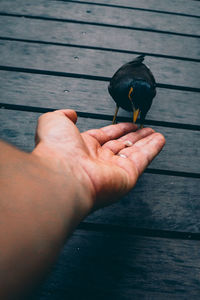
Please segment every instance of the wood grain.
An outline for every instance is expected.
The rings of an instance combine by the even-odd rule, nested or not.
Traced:
[[[116,234],[88,232],[77,230],[63,249],[57,263],[46,281],[33,299],[53,300],[56,299],[113,299],[122,300],[139,299],[167,299],[170,297],[174,299],[185,299],[186,295],[192,299],[198,299],[200,282],[199,273],[200,272],[199,243],[195,241],[188,241],[137,237],[126,234]]]
[[[199,152],[200,150],[200,132],[180,129],[175,129],[160,127],[151,127],[160,132],[166,137],[166,145],[159,155],[151,164],[151,168],[163,169],[184,172],[199,172],[200,158]],[[1,137],[7,139],[21,148],[27,151],[32,150],[33,145],[34,131],[36,124],[36,119],[40,115],[36,113],[4,110],[0,110],[1,118],[1,122],[2,124],[0,129]],[[79,118],[77,124],[78,127],[82,132],[94,128],[98,128],[109,125],[111,121],[100,120],[85,118]],[[10,135],[8,134],[8,130],[10,130]]]
[[[23,14],[33,16],[48,17],[59,18],[60,20],[71,19],[78,21],[85,21],[118,26],[123,26],[134,27],[144,29],[149,29],[167,31],[178,33],[192,34],[197,35],[196,29],[199,25],[199,19],[174,15],[161,14],[147,11],[129,10],[130,9],[123,10],[119,8],[115,7],[100,6],[88,4],[57,1],[51,2],[48,6],[46,0],[40,0],[31,3],[24,0],[9,1],[5,0],[0,2],[0,12]]]
[[[146,228],[150,229],[200,233],[200,220],[199,216],[200,212],[200,205],[199,200],[200,196],[199,187],[199,179],[185,178],[163,175],[148,174],[144,173],[139,180],[135,187],[127,195],[120,199],[120,201],[108,207],[99,210],[90,215],[86,220],[86,222],[121,226],[123,228]]]
[[[133,190],[119,202],[111,206],[98,211],[91,215],[87,221],[96,223],[120,225],[122,226],[146,228],[185,231],[196,232],[200,232],[200,222],[199,215],[200,211],[199,194],[199,179],[185,178],[161,175],[144,174],[139,181]],[[1,123],[0,130],[0,137],[12,143],[18,147],[27,151],[31,151],[34,146],[34,134],[36,126],[36,122],[39,114],[35,113],[19,112],[0,109],[0,116]],[[199,165],[196,161],[198,158],[188,154],[184,147],[184,152],[178,154],[174,154],[174,144],[169,147],[159,155],[157,162],[153,163],[151,167],[161,168],[164,161],[167,169],[171,169],[199,171],[193,165]],[[77,126],[82,129],[104,126],[107,122],[100,120],[80,119]],[[179,139],[184,141],[188,136],[184,138]],[[187,165],[181,162],[186,160]],[[178,141],[176,134],[174,138]],[[194,140],[194,136],[192,136],[191,140]],[[186,159],[190,156],[190,160]]]
[[[147,299],[199,299],[200,273],[199,242],[192,240],[170,239],[144,237],[126,233],[125,229],[137,229],[160,230],[162,235],[163,230],[181,233],[195,234],[200,232],[200,204],[199,179],[184,177],[144,173],[139,180],[135,188],[118,202],[91,214],[82,224],[90,224],[93,231],[77,229],[69,241],[64,247],[55,266],[47,279],[33,296],[32,300],[81,299],[109,299],[114,300]],[[171,58],[147,56],[146,62],[152,70],[158,82],[191,87],[200,87],[198,64],[181,59],[199,59],[199,39],[190,37],[143,31],[156,30],[198,35],[199,19],[180,14],[199,15],[200,7],[198,1],[172,0],[161,1],[155,0],[87,0],[88,4],[81,0],[77,3],[70,1],[50,1],[0,0],[0,36],[11,40],[0,40],[1,53],[0,58],[0,65],[103,76],[111,76],[119,66],[135,57],[133,54],[112,52],[112,50],[143,52],[160,56],[166,55]],[[89,112],[112,116],[115,106],[107,91],[107,82],[91,80],[15,72],[0,71],[0,102],[47,108],[72,108],[81,112]],[[165,135],[167,142],[165,148],[152,164],[150,168],[199,173],[200,157],[200,131],[154,127]],[[200,102],[198,93],[158,88],[158,93],[147,119],[199,125]],[[16,111],[0,109],[0,137],[26,151],[33,150],[36,124],[39,113]],[[77,125],[81,131],[110,124],[110,121],[80,118]],[[102,225],[118,228],[118,232],[107,231]],[[136,27],[136,30],[120,28],[116,26]],[[80,24],[82,22],[100,23],[98,25]],[[121,109],[119,116],[129,115]],[[2,15],[4,14],[19,14],[18,17]],[[101,228],[99,232],[95,231],[95,225]],[[100,47],[96,50],[83,47]],[[71,23],[62,19],[72,19]],[[99,49],[106,48],[110,51],[103,51]],[[42,44],[45,41],[53,44]],[[99,6],[94,3],[105,4]]]
[[[134,59],[136,55],[120,53],[116,53],[85,49],[70,47],[36,44],[11,41],[0,41],[1,52],[0,61],[0,65],[31,68],[53,71],[63,72],[67,72],[107,77],[111,78],[118,68],[125,63]],[[158,83],[194,87],[198,88],[200,85],[200,79],[199,64],[194,62],[180,61],[169,59],[154,57],[146,57],[145,62],[151,69]]]
[[[124,29],[116,28],[111,28],[100,26],[96,26],[84,24],[78,24],[55,21],[24,18],[20,17],[15,17],[1,16],[0,21],[0,36],[5,37],[32,39],[40,41],[59,42],[68,43],[78,45],[83,45],[127,50],[131,50],[143,52],[148,52],[156,54],[162,54],[178,56],[182,57],[199,58],[199,39],[195,38],[180,36],[179,37],[170,35],[152,32],[144,32],[129,30],[124,31]]]
[[[191,15],[195,15],[199,16],[200,10],[200,6],[198,2],[199,1],[188,1],[190,2],[183,0],[174,0],[173,2],[170,0],[163,1],[155,0],[149,0],[148,2],[145,0],[123,0],[123,2],[120,0],[87,0],[88,3],[98,3],[103,4],[116,5],[120,7],[126,6],[130,8],[138,8],[158,10],[163,11],[167,13],[174,12],[179,13],[183,13]],[[63,2],[69,2],[66,0],[57,0]],[[80,0],[78,1],[83,3],[86,1],[84,0]]]
[[[0,92],[0,102],[6,103],[26,105],[53,108],[71,108],[79,111],[109,115],[113,115],[115,108],[115,104],[109,95],[107,89],[108,83],[104,82],[81,79],[57,77],[34,74],[27,74],[14,72],[0,71],[0,79],[1,83]],[[184,91],[169,90],[157,88],[157,94],[150,111],[148,112],[147,119],[192,124],[199,125],[199,114],[200,108],[199,93],[192,93]],[[119,116],[129,116],[131,115],[120,108]]]

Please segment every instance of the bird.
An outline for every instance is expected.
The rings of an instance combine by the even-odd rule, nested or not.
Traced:
[[[121,66],[115,73],[111,79],[109,83],[108,88],[109,93],[115,102],[116,104],[116,108],[112,123],[112,125],[116,123],[117,114],[120,107],[127,111],[133,111],[133,123],[135,123],[140,113],[140,128],[143,128],[144,123],[146,115],[150,108],[152,104],[153,99],[156,95],[156,82],[154,77],[150,69],[143,63],[145,55],[140,55],[133,60]]]

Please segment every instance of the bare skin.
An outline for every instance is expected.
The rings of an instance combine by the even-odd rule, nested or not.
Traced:
[[[61,110],[45,114],[39,118],[36,136],[36,146],[32,153],[26,153],[18,150],[4,142],[0,142],[0,195],[0,244],[5,246],[1,249],[0,262],[0,299],[18,299],[38,283],[46,273],[56,258],[62,245],[80,222],[92,211],[99,208],[112,203],[133,188],[139,177],[151,161],[161,150],[165,143],[164,137],[150,128],[137,130],[137,126],[130,123],[123,123],[102,128],[90,130],[81,134],[75,125],[77,118],[76,112],[69,110]]]

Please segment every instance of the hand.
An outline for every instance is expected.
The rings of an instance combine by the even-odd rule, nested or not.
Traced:
[[[39,118],[36,136],[36,149],[32,152],[43,158],[54,171],[59,169],[64,173],[66,168],[71,168],[71,173],[79,182],[87,187],[91,196],[91,209],[95,209],[110,204],[133,188],[139,177],[148,165],[161,150],[165,143],[164,137],[150,128],[145,128],[137,130],[137,126],[131,123],[123,123],[107,126],[100,129],[92,129],[81,134],[75,125],[77,118],[76,113],[72,110],[59,110],[54,112],[44,114]]]
[[[0,298],[5,299],[15,298],[20,299],[25,290],[31,288],[43,277],[57,256],[59,251],[66,240],[81,221],[93,210],[103,206],[108,205],[127,192],[134,186],[139,176],[162,148],[165,142],[164,137],[148,127],[137,131],[137,126],[130,123],[123,123],[102,128],[90,130],[81,134],[75,124],[78,117],[73,110],[60,110],[42,115],[39,119],[36,135],[36,146],[32,153],[25,153],[1,141],[0,161],[1,179],[0,242],[3,246],[1,253],[0,269],[5,271],[0,284]]]

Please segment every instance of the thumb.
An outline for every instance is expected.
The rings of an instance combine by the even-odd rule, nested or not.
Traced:
[[[57,110],[57,112],[61,112],[62,113],[67,117],[75,124],[76,124],[77,120],[78,116],[77,118],[77,114],[74,110],[68,109],[60,109],[62,110]]]

